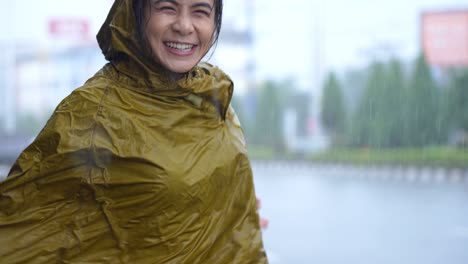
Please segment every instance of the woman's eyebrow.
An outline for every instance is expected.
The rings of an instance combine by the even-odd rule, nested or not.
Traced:
[[[194,4],[193,3],[192,7],[205,7],[211,10],[214,8],[208,3],[204,2],[198,2]]]
[[[214,8],[208,3],[204,2],[199,2],[194,4],[193,3],[192,7],[205,7],[211,10]],[[175,0],[158,0],[154,2],[154,4],[158,4],[166,2],[169,3],[173,4],[178,6],[180,4]]]
[[[154,1],[153,4],[157,5],[158,4],[166,2],[169,3],[176,5],[179,5],[177,1],[175,0],[156,0],[158,1]]]

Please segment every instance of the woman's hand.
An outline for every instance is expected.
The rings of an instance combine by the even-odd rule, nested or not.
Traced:
[[[269,223],[268,219],[260,217],[260,226],[263,230],[264,229],[268,228]],[[258,197],[256,200],[257,208],[258,211],[261,207],[261,201]]]

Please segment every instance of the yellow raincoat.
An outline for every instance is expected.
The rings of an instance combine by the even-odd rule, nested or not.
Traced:
[[[186,77],[175,83],[167,80],[162,69],[152,63],[135,36],[135,23],[130,0],[117,0],[98,35],[98,41],[105,56],[110,62],[83,85],[62,101],[33,143],[21,153],[5,181],[0,183],[0,263],[206,263],[268,263],[263,247],[250,164],[246,154],[243,135],[234,111],[229,106],[234,86],[229,78],[217,68],[205,63],[196,66]]]

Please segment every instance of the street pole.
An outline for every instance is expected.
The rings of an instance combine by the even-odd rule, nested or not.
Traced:
[[[245,0],[246,13],[247,19],[247,46],[249,55],[248,56],[247,67],[248,89],[253,89],[256,84],[256,74],[255,51],[255,24],[256,26],[255,19],[256,5],[255,0]]]
[[[327,145],[327,141],[323,130],[320,116],[321,108],[321,101],[325,69],[324,64],[325,51],[324,47],[325,23],[325,0],[316,0],[316,5],[315,9],[313,38],[315,43],[313,57],[313,73],[314,79],[312,85],[311,98],[312,96],[311,115],[313,122],[313,133],[312,135],[315,149],[321,149]]]

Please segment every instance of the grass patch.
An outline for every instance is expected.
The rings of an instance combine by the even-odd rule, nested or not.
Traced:
[[[267,160],[271,160],[277,157],[272,147],[262,146],[248,145],[248,152],[249,158],[254,159]]]
[[[468,150],[444,147],[429,147],[431,148],[413,149],[334,149],[311,155],[308,159],[318,162],[338,162],[359,164],[366,165],[388,165],[404,165],[450,167],[468,168]]]

